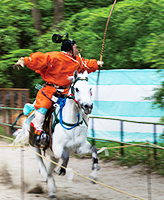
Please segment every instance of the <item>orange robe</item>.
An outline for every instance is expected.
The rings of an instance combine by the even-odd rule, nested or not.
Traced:
[[[40,74],[43,80],[50,84],[55,84],[59,86],[65,86],[69,87],[70,86],[70,82],[68,79],[69,76],[72,76],[75,70],[78,70],[78,72],[82,72],[86,70],[88,71],[88,73],[96,71],[98,68],[97,61],[94,59],[90,59],[90,60],[82,58],[76,55],[76,59],[64,52],[58,52],[54,51],[54,52],[43,53],[41,52],[31,53],[30,58],[28,57],[24,57],[24,65],[33,70],[35,70],[35,72]],[[47,110],[52,107],[52,103],[48,98],[43,95],[41,91],[45,91],[43,92],[51,99],[56,90],[54,87],[46,85],[45,87],[40,90],[39,91],[36,97],[36,102],[34,106],[39,112],[38,108],[46,108]],[[67,94],[68,90],[66,88],[62,94]]]

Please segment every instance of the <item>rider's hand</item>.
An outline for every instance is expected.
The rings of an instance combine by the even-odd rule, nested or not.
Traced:
[[[98,66],[101,67],[103,67],[101,66],[105,63],[102,61],[97,61]]]
[[[20,67],[24,67],[24,59],[25,58],[21,57],[16,64],[14,64],[13,68],[16,68],[17,67],[18,71]]]

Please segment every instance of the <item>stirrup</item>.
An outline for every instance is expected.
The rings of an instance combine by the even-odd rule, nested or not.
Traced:
[[[41,135],[40,138],[40,142],[41,146],[43,146],[48,147],[50,143],[50,138],[48,134],[44,131]]]
[[[34,144],[38,147],[40,147],[41,137],[40,135],[35,135],[35,139]]]

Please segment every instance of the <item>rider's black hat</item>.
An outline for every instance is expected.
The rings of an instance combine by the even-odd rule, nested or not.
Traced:
[[[76,42],[74,40],[70,39],[68,39],[68,34],[67,32],[64,36],[60,34],[54,34],[52,37],[52,41],[55,43],[61,43],[62,41],[61,51],[68,51],[73,50],[73,46]]]

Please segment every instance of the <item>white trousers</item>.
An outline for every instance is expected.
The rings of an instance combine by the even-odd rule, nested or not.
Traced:
[[[30,122],[33,123],[34,126],[36,130],[41,131],[42,131],[43,123],[44,123],[45,115],[37,111],[35,111],[34,115],[35,113],[35,118]]]

